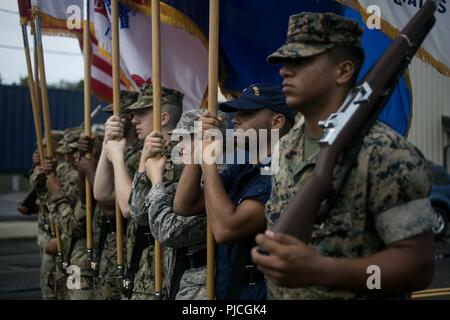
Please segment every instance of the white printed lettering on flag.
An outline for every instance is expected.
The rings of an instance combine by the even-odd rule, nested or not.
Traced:
[[[185,110],[199,108],[207,87],[208,65],[208,51],[201,41],[184,30],[162,23],[161,28],[161,81],[163,86],[180,91],[184,94],[183,106]],[[121,63],[121,69],[128,72],[136,89],[144,83],[151,79],[152,48],[151,43],[151,19],[135,10],[129,9],[121,4],[119,12],[120,18],[119,30]],[[111,53],[111,29],[110,18],[111,14],[110,1],[97,0],[95,3],[94,22],[96,35],[100,48],[107,52]]]

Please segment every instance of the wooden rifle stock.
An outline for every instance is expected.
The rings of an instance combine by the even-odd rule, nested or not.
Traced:
[[[28,209],[28,215],[37,214],[39,209],[36,203],[37,198],[37,194],[35,188],[32,188],[26,195],[25,197],[20,204],[24,207]]]

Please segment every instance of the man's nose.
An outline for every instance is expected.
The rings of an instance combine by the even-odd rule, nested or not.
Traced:
[[[289,77],[293,75],[292,67],[291,69],[289,66],[285,65],[283,65],[280,70],[279,73],[280,75],[283,79]]]

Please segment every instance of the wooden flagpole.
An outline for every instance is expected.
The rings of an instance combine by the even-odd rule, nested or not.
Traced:
[[[160,0],[152,0],[151,5],[152,36],[152,74],[153,96],[153,130],[156,131],[161,132],[161,61],[160,38]],[[162,283],[162,249],[160,243],[155,240],[154,247],[154,261],[155,283],[155,295],[157,298],[161,298]]]
[[[113,111],[114,115],[119,115],[120,111],[120,73],[119,69],[120,65],[119,37],[119,27],[118,22],[119,7],[118,0],[111,0],[111,9],[112,41],[112,49],[113,85]],[[123,235],[122,214],[118,203],[116,199],[115,211],[116,225],[116,234],[117,256],[117,266],[123,275],[124,256],[123,255]]]
[[[90,29],[90,21],[89,2],[88,0],[84,0],[84,10],[83,33],[83,44],[84,66],[84,135],[90,138],[92,137],[91,126],[91,52]],[[93,245],[92,214],[92,195],[91,186],[88,177],[85,178],[86,227],[86,251],[89,261],[93,262]],[[89,153],[85,155],[89,160],[92,156]]]
[[[209,25],[209,56],[208,79],[208,111],[215,113],[217,113],[218,85],[218,49],[219,15],[219,0],[210,0]],[[215,241],[209,221],[207,223],[207,295],[208,299],[213,300],[215,297]]]

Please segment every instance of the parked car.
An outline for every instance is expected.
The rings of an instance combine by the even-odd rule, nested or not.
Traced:
[[[432,230],[434,234],[437,239],[441,238],[445,235],[447,230],[450,217],[450,175],[444,167],[435,164],[431,162],[429,162],[432,174],[432,182],[433,180],[432,190],[429,196],[430,200],[435,212],[435,224]]]

